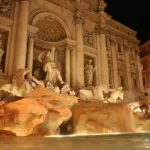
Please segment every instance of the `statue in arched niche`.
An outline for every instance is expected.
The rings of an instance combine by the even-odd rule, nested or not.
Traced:
[[[45,64],[45,63],[50,62],[54,62],[54,58],[56,49],[56,47],[52,47],[50,51],[46,52],[48,51],[45,52],[45,51],[41,53],[40,54],[38,58],[39,61]]]
[[[43,68],[46,73],[46,76],[44,80],[45,84],[46,85],[51,84],[55,86],[55,85],[62,84],[65,82],[63,81],[59,71],[56,67],[55,63],[53,62],[47,62],[44,66]]]
[[[87,64],[86,64],[84,69],[85,73],[85,85],[88,86],[92,86],[93,84],[93,78],[94,72],[96,68],[94,67],[92,63],[92,59],[89,59]]]
[[[43,69],[45,73],[46,71],[46,76],[44,80],[45,86],[48,87],[49,85],[56,86],[57,86],[64,83],[64,81],[62,79],[60,72],[56,67],[54,60],[55,53],[56,49],[55,47],[52,47],[50,51],[46,52],[43,52],[39,55],[38,60],[44,64]]]

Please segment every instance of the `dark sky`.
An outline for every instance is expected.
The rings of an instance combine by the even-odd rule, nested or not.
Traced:
[[[150,40],[150,0],[105,0],[105,1],[107,4],[106,12],[110,15],[112,16],[112,18],[129,27],[134,30],[138,32],[137,37],[141,42],[143,42],[149,40]]]

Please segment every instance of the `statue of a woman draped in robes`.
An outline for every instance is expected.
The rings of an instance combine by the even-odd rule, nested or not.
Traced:
[[[86,64],[84,69],[85,73],[85,85],[88,86],[92,86],[93,84],[93,77],[95,69],[92,63],[92,61],[93,60],[89,59],[87,64]]]

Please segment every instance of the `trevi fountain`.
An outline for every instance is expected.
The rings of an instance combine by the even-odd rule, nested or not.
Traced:
[[[57,150],[65,149],[72,150],[83,149],[90,150],[113,150],[120,149],[125,150],[129,149],[136,150],[150,149],[150,101],[143,94],[141,67],[138,46],[139,42],[136,38],[136,32],[114,20],[105,11],[106,3],[102,0],[18,0],[1,0],[0,3],[0,149],[5,150],[11,149],[18,150],[48,149]]]

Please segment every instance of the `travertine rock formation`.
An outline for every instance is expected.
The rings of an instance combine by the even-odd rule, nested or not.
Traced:
[[[73,107],[73,125],[74,133],[77,134],[92,134],[109,133],[134,132],[134,125],[132,121],[133,117],[132,113],[130,109],[127,105],[123,104],[113,104],[94,103],[90,104],[83,104],[77,105]]]
[[[146,100],[141,100],[143,101],[139,101],[131,103],[129,105],[134,113],[134,120],[133,120],[135,124],[136,130],[138,132],[149,132],[150,130],[150,101]]]
[[[3,130],[10,131],[18,136],[27,136],[32,134],[41,135],[46,135],[59,134],[59,127],[63,122],[67,121],[71,118],[72,114],[70,110],[71,106],[78,102],[77,98],[75,97],[62,94],[59,94],[49,89],[43,88],[37,88],[36,90],[30,93],[24,98],[14,102],[7,103],[1,106],[0,107],[0,130]]]

